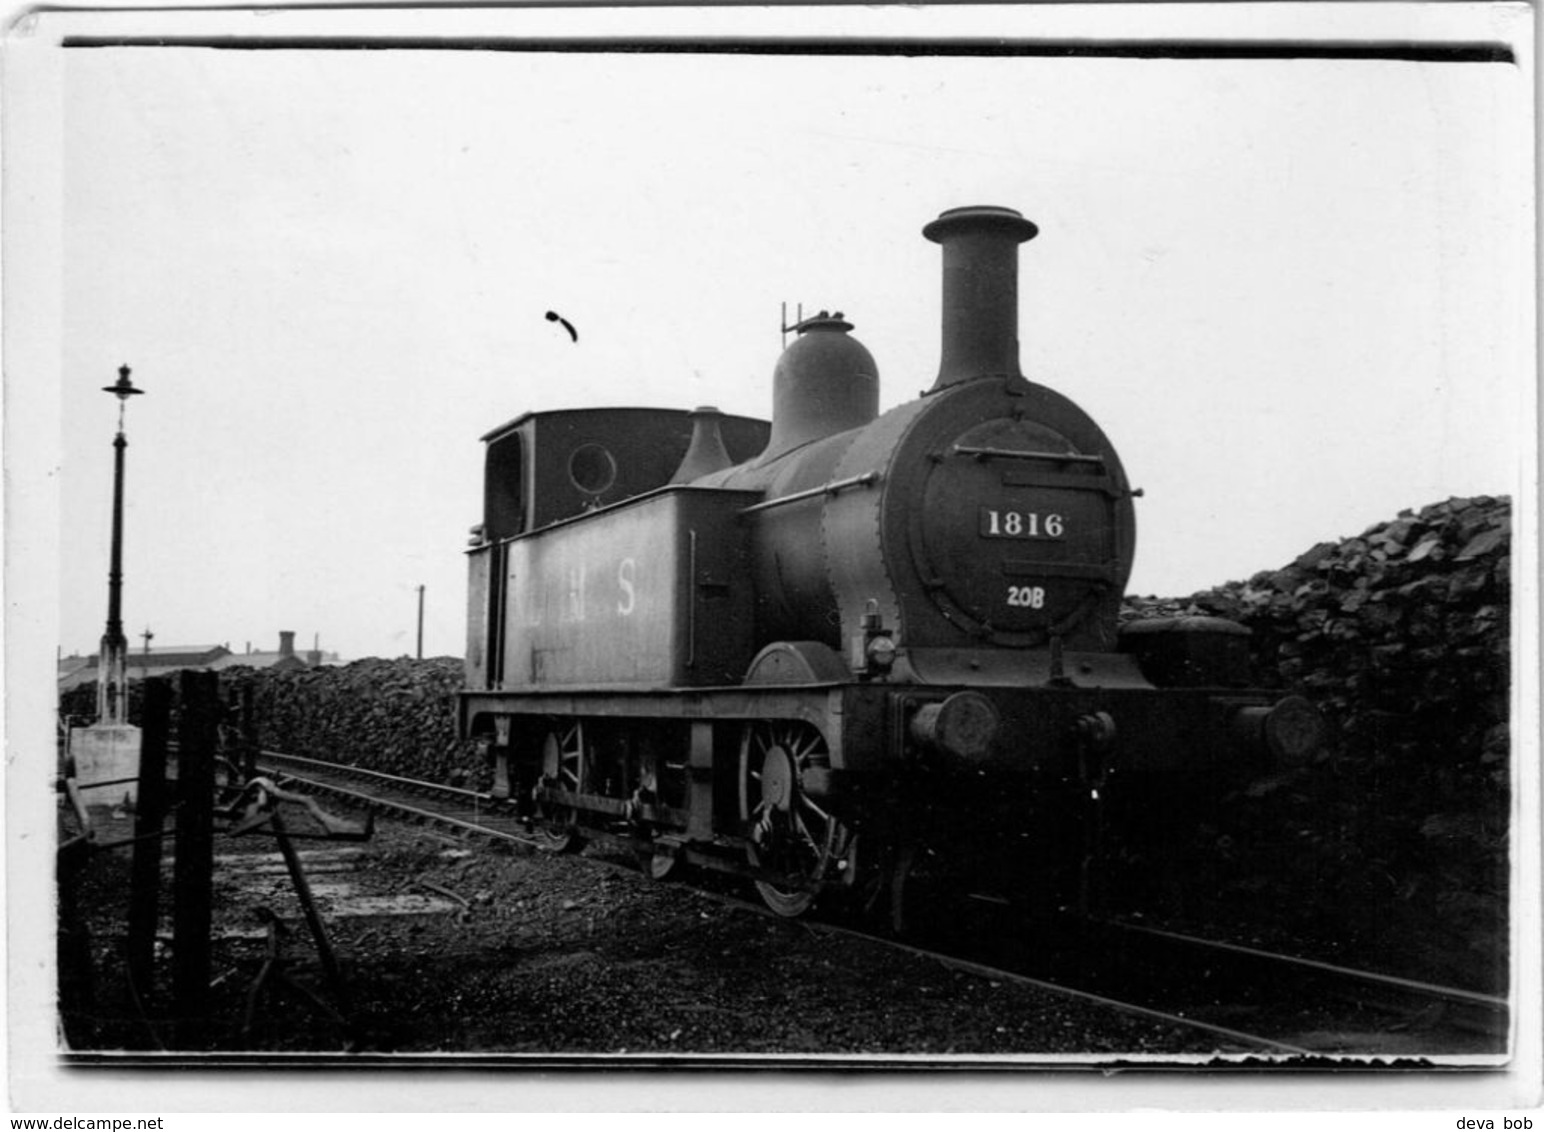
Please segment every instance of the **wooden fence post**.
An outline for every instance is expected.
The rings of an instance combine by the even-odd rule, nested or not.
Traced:
[[[255,689],[251,683],[247,683],[240,689],[240,701],[239,730],[242,746],[242,756],[240,768],[245,781],[250,781],[257,776],[257,764],[258,742],[254,698]]]
[[[178,733],[179,740],[175,855],[174,956],[173,991],[178,1027],[178,1048],[202,1048],[206,1043],[211,954],[210,938],[213,855],[212,851],[215,761],[219,746],[219,720],[218,675],[211,672],[184,671],[180,675],[181,709]]]
[[[130,900],[126,961],[132,989],[142,1006],[148,1006],[154,990],[154,948],[157,934],[162,842],[166,811],[166,762],[169,734],[171,689],[164,679],[145,680],[142,707],[142,728],[139,775],[130,884]]]

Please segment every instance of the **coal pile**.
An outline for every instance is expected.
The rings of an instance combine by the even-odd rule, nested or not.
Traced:
[[[1510,573],[1510,502],[1506,497],[1447,500],[1372,527],[1353,539],[1316,545],[1287,566],[1181,599],[1128,598],[1126,618],[1201,612],[1237,620],[1252,630],[1257,682],[1268,687],[1292,688],[1313,698],[1347,744],[1374,743],[1380,750],[1410,752],[1439,743],[1474,753],[1472,775],[1504,779],[1508,740]]]
[[[487,789],[489,769],[474,744],[456,738],[456,695],[464,681],[463,663],[456,658],[404,659],[364,659],[343,666],[284,670],[229,669],[221,673],[221,694],[230,705],[240,704],[246,688],[251,688],[257,745],[263,748],[338,762],[405,777],[477,789]]]
[[[1283,568],[1178,599],[1128,598],[1127,619],[1195,613],[1231,618],[1250,628],[1257,683],[1307,695],[1332,723],[1332,742],[1317,762],[1251,783],[1230,800],[1227,817],[1206,828],[1195,847],[1196,875],[1207,877],[1218,901],[1252,899],[1255,911],[1268,918],[1272,905],[1351,950],[1404,954],[1421,974],[1496,989],[1503,976],[1509,791],[1510,581],[1510,501],[1505,496],[1447,500],[1370,527],[1357,537],[1317,545]]]
[[[420,661],[404,657],[392,660],[370,658],[339,666],[263,669],[239,666],[220,671],[220,694],[225,707],[220,730],[222,741],[233,748],[239,738],[243,698],[251,695],[253,738],[258,747],[348,764],[419,780],[487,789],[491,770],[474,744],[456,739],[456,694],[464,683],[463,661],[446,657]],[[61,695],[60,713],[87,721],[95,716],[95,682],[73,688]],[[140,725],[142,695],[139,681],[130,683],[128,721]],[[179,714],[178,682],[172,679],[171,729],[175,738]]]

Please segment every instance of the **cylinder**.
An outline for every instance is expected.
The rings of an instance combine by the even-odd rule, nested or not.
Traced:
[[[943,260],[941,364],[933,390],[981,376],[1021,376],[1019,361],[1017,288],[1019,244],[1033,238],[1039,229],[1015,210],[993,206],[975,206],[947,210],[923,229],[923,235],[942,246]]]

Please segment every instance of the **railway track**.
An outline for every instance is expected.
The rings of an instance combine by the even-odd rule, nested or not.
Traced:
[[[1208,1017],[1227,1010],[1253,1009],[1260,1017],[1276,1017],[1302,1032],[1310,1044],[1352,1054],[1404,1052],[1483,1057],[1505,1052],[1510,1018],[1509,1003],[1502,997],[1377,973],[1119,921],[1095,921],[1088,927],[1103,936],[1105,952],[1139,948],[1142,968],[1165,971],[1168,982],[1187,985],[1195,1017]],[[1328,1016],[1315,1024],[1314,1012]]]
[[[264,750],[257,756],[258,770],[274,773],[289,783],[363,807],[431,823],[510,844],[536,849],[542,846],[508,805],[480,792],[391,775],[364,768],[340,765],[310,758]]]
[[[950,919],[952,930],[902,941],[840,923],[814,922],[811,928],[873,941],[997,981],[1033,986],[1213,1035],[1219,1055],[1298,1057],[1347,1056],[1412,1059],[1500,1060],[1508,1045],[1509,1010],[1506,999],[1201,938],[1127,922],[1071,917],[1030,922],[1001,908],[978,908],[974,915]],[[533,851],[544,846],[507,805],[481,793],[265,750],[258,756],[259,769],[280,778],[288,787],[330,796],[344,803]],[[707,895],[766,916],[764,906],[720,892]]]
[[[1004,916],[968,925],[974,949],[990,966],[1027,973],[1048,985],[1070,987],[1129,1006],[1177,1017],[1224,1034],[1231,1030],[1269,1039],[1295,1052],[1332,1056],[1496,1060],[1506,1053],[1510,1015],[1506,999],[1120,921],[1072,917],[1034,922]]]

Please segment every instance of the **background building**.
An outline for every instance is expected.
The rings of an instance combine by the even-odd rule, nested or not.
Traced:
[[[341,663],[337,652],[324,653],[316,646],[302,653],[295,650],[293,631],[280,631],[277,649],[273,651],[253,650],[249,641],[243,653],[234,653],[227,644],[177,645],[130,650],[127,660],[127,677],[130,682],[166,675],[185,669],[215,671],[238,666],[258,668],[305,668]],[[89,656],[76,655],[60,658],[58,662],[58,689],[61,693],[98,679],[100,657],[94,654]]]

